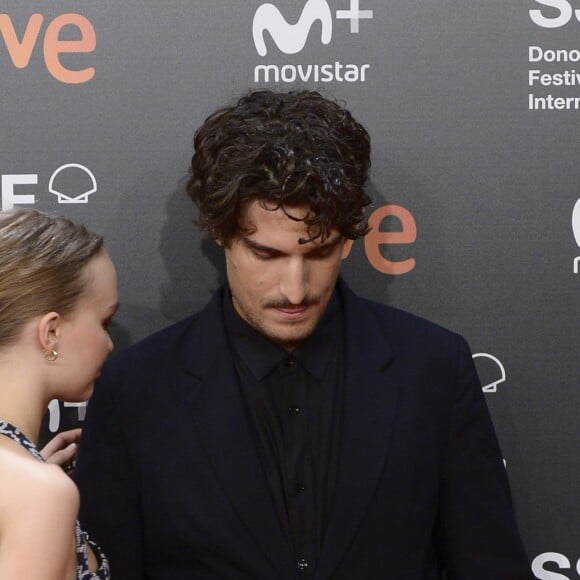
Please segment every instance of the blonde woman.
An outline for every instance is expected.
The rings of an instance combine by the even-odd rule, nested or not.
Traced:
[[[67,219],[31,210],[0,212],[0,578],[45,580],[110,579],[108,560],[81,529],[76,519],[79,505],[79,493],[74,483],[58,465],[45,462],[36,447],[42,418],[50,400],[83,401],[89,398],[101,366],[113,346],[106,328],[117,308],[116,276],[114,267],[104,248],[102,238]]]

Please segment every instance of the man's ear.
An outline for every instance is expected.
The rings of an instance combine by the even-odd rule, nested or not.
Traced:
[[[45,350],[53,350],[56,346],[60,337],[61,330],[63,319],[61,315],[53,311],[42,316],[39,321],[38,326],[38,336],[41,347]]]
[[[351,251],[354,241],[355,240],[349,239],[345,239],[343,243],[342,254],[342,260],[346,259],[349,255]]]

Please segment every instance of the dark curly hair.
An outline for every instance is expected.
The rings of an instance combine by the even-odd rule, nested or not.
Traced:
[[[251,225],[243,223],[244,209],[249,201],[257,200],[267,209],[283,209],[307,205],[311,210],[304,220],[309,229],[308,241],[320,237],[324,240],[335,227],[345,238],[356,239],[369,231],[364,218],[364,208],[371,202],[364,189],[370,164],[370,139],[368,133],[345,108],[314,91],[282,92],[259,90],[246,94],[233,105],[222,108],[207,118],[194,135],[194,153],[186,191],[199,209],[198,223],[214,239],[228,245],[233,238],[251,232]]]

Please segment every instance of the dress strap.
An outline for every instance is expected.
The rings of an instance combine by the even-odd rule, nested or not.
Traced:
[[[15,426],[1,419],[0,420],[0,435],[3,435],[11,439],[26,449],[37,459],[44,462],[44,460],[33,443]]]
[[[99,546],[90,540],[87,534],[81,528],[77,519],[75,527],[76,554],[77,560],[76,580],[110,580],[111,576],[108,561]],[[16,427],[4,420],[0,419],[0,435],[3,435],[11,439],[26,449],[37,459],[44,462],[44,460],[33,443]],[[87,552],[87,544],[90,544],[97,558],[99,565],[99,569],[95,572],[89,571]]]

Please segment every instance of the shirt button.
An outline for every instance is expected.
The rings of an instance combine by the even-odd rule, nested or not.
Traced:
[[[305,487],[304,483],[300,482],[296,484],[295,489],[297,493],[301,493],[305,491]]]
[[[305,559],[300,559],[299,561],[298,559],[297,566],[298,568],[301,572],[307,569],[308,567],[308,561]]]
[[[285,364],[286,367],[293,367],[295,363],[296,362],[292,359],[286,359]]]
[[[291,415],[295,416],[299,414],[300,410],[300,408],[295,406],[290,406],[289,408],[288,406],[288,411]]]

